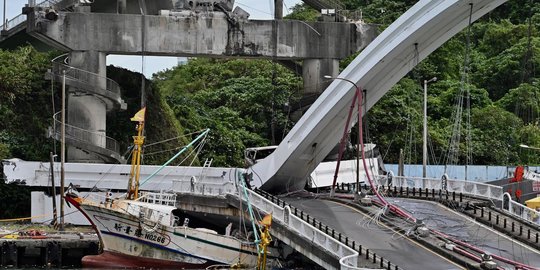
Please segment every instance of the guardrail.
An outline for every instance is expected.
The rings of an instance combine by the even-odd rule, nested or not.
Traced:
[[[152,205],[147,206],[138,204],[139,201],[125,200],[113,197],[111,193],[106,195],[95,193],[90,193],[83,198],[83,203],[87,205],[93,205],[91,206],[120,210],[127,214],[140,218],[144,218],[144,220],[156,223],[170,226],[174,220],[172,216],[171,212],[166,212],[162,206],[169,207],[169,209],[174,209],[175,201],[172,205],[162,204],[158,202],[148,202],[158,207],[152,207]],[[155,198],[162,198],[162,201],[166,201],[166,199],[175,198],[176,194],[158,193],[153,193],[147,192],[145,196],[155,196]],[[140,200],[140,202],[144,202],[144,200]]]
[[[140,197],[136,200],[143,202],[154,204],[171,206],[175,206],[176,204],[176,195],[175,193],[167,192],[140,192]]]
[[[227,194],[231,194],[238,195],[237,188],[234,182],[230,181],[223,181],[219,182],[213,181],[198,181],[196,177],[192,176],[189,181],[185,180],[173,180],[172,188],[174,192],[183,193],[188,193],[202,195],[219,196],[223,196]]]
[[[2,30],[8,31],[21,24],[25,22],[26,20],[26,15],[24,14],[20,14],[3,24],[0,28]],[[55,5],[58,1],[49,0],[45,0],[35,5],[37,7],[47,7]]]
[[[540,211],[533,209],[529,208],[526,206],[517,202],[513,201],[509,193],[504,193],[504,198],[502,206],[502,210],[522,220],[538,225],[540,225]]]
[[[342,234],[305,213],[301,210],[290,205],[270,194],[260,190],[255,191],[248,190],[249,199],[251,204],[259,210],[266,213],[272,213],[273,219],[278,221],[311,242],[316,244],[335,255],[339,260],[341,269],[360,270],[365,268],[358,268],[357,265],[359,256],[363,256],[372,263],[377,264],[383,269],[392,269],[396,270],[401,268],[352,240]],[[232,181],[223,181],[223,179],[219,179],[215,181],[198,181],[194,176],[189,180],[177,180],[173,181],[173,192],[212,196],[223,196],[229,194],[240,197],[237,185]]]
[[[491,200],[497,200],[499,201],[503,199],[503,191],[502,187],[478,182],[460,180],[450,179],[442,179],[428,178],[414,177],[392,176],[390,182],[388,176],[379,176],[376,180],[380,186],[389,186],[389,185],[406,188],[427,189],[444,190],[450,192],[462,193],[471,196],[480,197]]]
[[[86,143],[110,150],[118,153],[120,149],[118,142],[114,139],[103,134],[103,132],[96,132],[87,130],[74,126],[66,124],[65,127],[65,136],[73,140],[82,142]],[[59,139],[62,122],[57,119],[58,115],[62,112],[58,112],[53,116],[54,124],[54,130],[52,135]]]
[[[8,21],[2,25],[1,30],[10,31],[8,30],[12,29],[18,25],[24,23],[26,20],[26,15],[22,14],[20,14]]]
[[[343,9],[344,7],[340,0],[305,0],[304,2],[310,6],[311,6],[317,9]]]
[[[116,95],[120,95],[120,87],[118,83],[111,79],[88,71],[76,68],[57,61],[66,55],[63,55],[52,60],[52,73],[58,76],[62,76],[64,70],[66,73],[66,78],[85,83],[90,85],[94,87],[99,87],[101,81],[105,80],[106,85],[104,90],[115,94]]]
[[[255,207],[263,212],[272,214],[272,218],[279,221],[293,231],[304,238],[308,238],[311,243],[318,245],[340,259],[340,265],[343,258],[342,269],[353,269],[357,267],[358,252],[337,240],[315,227],[315,224],[311,224],[300,217],[296,216],[291,210],[291,207],[284,203],[281,205],[276,204],[259,194],[251,190],[248,190],[249,202]]]

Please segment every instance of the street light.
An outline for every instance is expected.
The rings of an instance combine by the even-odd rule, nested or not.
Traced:
[[[66,70],[62,70],[62,89],[61,122],[62,122],[61,129],[61,158],[60,191],[60,219],[59,230],[62,231],[64,230],[64,203],[65,181],[65,139],[66,105]]]
[[[522,148],[537,150],[540,150],[540,148],[536,147],[532,147],[527,145],[521,144],[518,146]]]
[[[427,87],[428,83],[437,81],[437,77],[433,77],[432,79],[428,80],[424,80],[424,89],[423,116],[423,168],[423,178],[425,179],[427,175],[427,122]]]
[[[7,31],[7,26],[6,11],[6,0],[4,0],[3,5],[3,29],[1,30]]]
[[[355,88],[355,94],[349,112],[343,136],[340,142],[338,157],[338,159],[335,172],[332,186],[330,196],[333,197],[335,193],[335,187],[339,170],[340,163],[343,153],[343,148],[348,134],[348,130],[350,121],[354,107],[356,102],[358,102],[358,143],[356,149],[357,150],[356,163],[357,170],[356,177],[356,182],[355,195],[354,197],[355,201],[359,199],[359,174],[360,166],[359,168],[360,151],[364,152],[364,145],[362,139],[362,128],[361,111],[360,109],[362,101],[362,96],[360,87],[354,82],[348,79],[336,77],[325,75],[324,78],[329,79],[340,80],[348,82],[352,84]],[[366,175],[368,174],[366,166],[364,159],[364,168],[366,171]],[[358,148],[361,147],[361,149]]]

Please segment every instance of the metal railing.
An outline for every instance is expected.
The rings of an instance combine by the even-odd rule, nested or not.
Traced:
[[[26,22],[26,15],[24,14],[20,14],[9,20],[0,27],[1,30],[5,30],[8,31],[21,24],[25,22]],[[60,1],[54,0],[46,0],[34,5],[37,7],[43,7],[41,8],[53,6]]]
[[[114,139],[105,135],[103,132],[91,131],[71,125],[65,124],[65,136],[70,139],[86,143],[110,150],[118,153],[120,149],[118,142]],[[60,133],[62,122],[56,118],[58,118],[58,115],[62,112],[58,112],[53,116],[54,124],[54,130],[52,135],[58,140],[61,135]]]
[[[502,210],[522,220],[538,225],[540,225],[540,211],[535,210],[528,207],[520,203],[513,201],[509,193],[504,193],[505,199],[502,205]]]
[[[290,206],[284,204],[280,205],[273,202],[259,194],[251,190],[248,190],[249,201],[254,207],[266,213],[271,213],[273,220],[277,220],[289,228],[289,230],[294,231],[299,235],[322,248],[341,260],[339,260],[341,269],[357,269],[358,259],[359,253],[345,244],[330,236],[307,221],[293,213]]]
[[[171,206],[170,209],[174,209],[174,205],[168,205],[160,203],[150,203],[158,206],[156,207],[139,205],[138,201],[126,200],[117,197],[115,198],[111,195],[106,195],[95,193],[88,193],[83,199],[83,204],[90,205],[97,207],[103,207],[119,211],[143,219],[147,222],[152,222],[152,225],[160,224],[170,226],[174,220],[172,213],[163,211],[165,208],[161,205]],[[175,198],[176,194],[154,193],[154,195],[160,194],[163,195],[171,195]]]
[[[12,29],[18,25],[24,23],[26,20],[26,15],[22,14],[20,14],[18,15],[10,20],[9,20],[1,26],[1,30],[5,30],[8,31],[11,29]]]
[[[335,15],[345,18],[350,21],[363,21],[363,14],[362,10],[337,10]]]
[[[120,95],[120,87],[118,83],[111,79],[100,75],[64,64],[59,59],[65,58],[65,54],[61,56],[56,58],[52,62],[52,73],[58,76],[62,76],[64,70],[66,73],[66,78],[77,81],[85,83],[93,87],[99,87],[101,81],[105,80],[106,85],[104,90],[115,94],[116,95]]]
[[[323,224],[297,208],[291,206],[274,196],[262,191],[256,192],[249,189],[247,190],[250,202],[253,206],[262,212],[267,213],[272,213],[273,220],[276,220],[312,243],[316,244],[340,259],[339,261],[341,269],[360,270],[357,266],[359,256],[365,256],[365,258],[373,263],[379,264],[382,269],[401,269],[387,260],[356,243],[335,230]],[[189,180],[173,180],[173,192],[211,196],[223,196],[229,194],[242,198],[239,194],[237,185],[231,181],[226,181],[219,179],[202,182],[193,177]]]
[[[206,179],[203,181],[199,181],[195,176],[191,176],[190,180],[173,180],[172,188],[175,192],[182,193],[186,193],[202,195],[213,196],[223,196],[227,194],[233,194],[238,195],[236,186],[233,182],[229,181],[223,181],[223,179],[219,182]]]
[[[476,197],[480,197],[491,200],[497,200],[499,201],[503,199],[503,191],[502,187],[488,184],[470,181],[450,179],[446,179],[446,186],[443,179],[413,177],[393,176],[392,178],[391,185],[394,186],[406,188],[413,188],[443,190],[450,192],[462,193],[468,195]],[[387,176],[380,176],[376,179],[379,185],[383,186],[387,186],[390,184]]]
[[[305,3],[310,6],[316,9],[343,9],[344,7],[340,0],[304,0]]]
[[[138,201],[154,204],[160,205],[175,206],[176,204],[176,195],[175,193],[163,192],[140,192],[140,196],[138,199]]]

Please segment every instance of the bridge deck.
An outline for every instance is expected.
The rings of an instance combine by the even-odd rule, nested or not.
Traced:
[[[433,202],[410,199],[398,198],[393,198],[388,201],[397,205],[413,213],[416,218],[422,219],[428,227],[442,232],[453,237],[466,242],[489,252],[494,255],[498,255],[512,260],[536,267],[540,266],[540,251],[527,246],[506,236],[495,230],[477,222],[470,218],[440,204]],[[505,268],[510,266],[504,265]]]
[[[423,247],[404,236],[383,225],[377,225],[375,220],[371,217],[349,206],[335,202],[317,199],[295,198],[288,197],[282,199],[298,208],[302,209],[306,212],[337,230],[346,234],[346,236],[355,241],[362,244],[373,252],[379,254],[392,261],[399,262],[399,265],[405,269],[434,269],[434,265],[438,269],[463,269],[462,267],[431,251]]]
[[[286,197],[282,199],[303,210],[310,215],[333,227],[346,235],[350,239],[360,243],[374,252],[396,262],[405,269],[456,269],[463,269],[463,267],[424,247],[378,221],[374,216],[366,214],[350,206],[337,202],[313,198]],[[456,212],[437,203],[400,198],[390,198],[389,202],[398,205],[412,213],[416,217],[423,220],[429,228],[441,231],[451,236],[467,242],[491,253],[532,266],[540,266],[540,252],[510,239],[496,231],[476,222],[470,218]],[[403,222],[397,226],[409,226]],[[510,268],[510,265],[498,265]],[[401,222],[393,220],[394,224]]]

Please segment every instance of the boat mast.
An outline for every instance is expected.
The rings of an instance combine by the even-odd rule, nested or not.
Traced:
[[[139,184],[140,171],[141,159],[142,146],[144,142],[144,138],[143,134],[144,126],[145,112],[146,108],[144,107],[131,118],[131,121],[138,121],[137,127],[137,136],[133,136],[134,146],[131,163],[131,168],[129,180],[127,189],[128,191],[125,199],[135,200],[138,198]]]
[[[432,79],[428,80],[424,80],[423,97],[423,156],[422,177],[425,179],[427,176],[427,136],[428,132],[427,121],[427,89],[428,83],[437,81],[437,77],[433,77]]]

